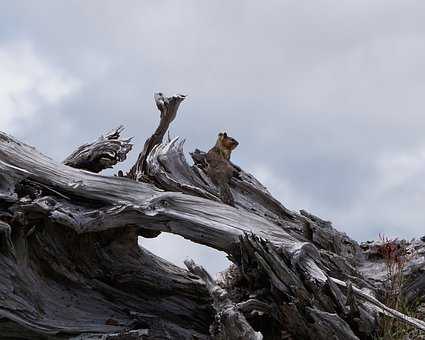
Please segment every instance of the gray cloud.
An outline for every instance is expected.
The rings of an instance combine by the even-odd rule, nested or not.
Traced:
[[[335,222],[338,227],[357,239],[374,238],[380,233],[408,237],[421,236],[425,220],[421,207],[425,200],[425,190],[422,179],[425,167],[425,122],[423,116],[425,81],[425,24],[422,19],[425,3],[414,1],[292,1],[218,1],[210,2],[188,1],[157,1],[152,3],[136,1],[45,1],[41,2],[0,2],[0,48],[6,49],[15,44],[28,44],[35,58],[50,68],[55,73],[78,82],[78,88],[54,103],[40,99],[36,92],[37,80],[30,84],[29,97],[37,105],[30,116],[14,115],[17,128],[14,133],[58,160],[62,159],[76,146],[119,124],[126,124],[129,135],[136,136],[137,150],[155,126],[158,118],[151,94],[158,90],[168,93],[182,92],[189,95],[171,132],[187,138],[187,151],[199,147],[205,150],[212,144],[217,132],[226,129],[242,143],[233,156],[235,161],[261,178],[278,198],[291,209],[305,208]],[[194,250],[183,240],[165,237],[159,241],[146,241],[153,251],[181,263],[177,255],[183,248],[188,256],[197,256],[215,272],[227,262],[206,250]],[[164,248],[176,250],[165,255]],[[138,155],[135,151],[130,161]]]

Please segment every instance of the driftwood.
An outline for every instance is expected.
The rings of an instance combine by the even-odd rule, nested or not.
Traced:
[[[124,128],[122,125],[116,129],[102,136],[94,142],[89,144],[85,144],[81,146],[64,160],[64,164],[72,167],[86,170],[97,173],[108,168],[112,168],[116,164],[125,160],[129,151],[132,149],[131,138],[124,140],[120,139],[120,135]]]
[[[153,148],[157,145],[161,144],[171,122],[175,119],[180,103],[184,100],[186,96],[181,94],[175,95],[171,97],[166,97],[161,93],[155,93],[154,97],[156,105],[160,113],[160,123],[152,136],[146,140],[144,147],[136,162],[127,175],[128,177],[138,181],[142,179],[145,173],[147,164],[146,160]]]
[[[335,229],[332,224],[304,211],[297,213],[287,209],[253,176],[241,170],[238,177],[231,180],[235,208],[221,203],[218,190],[205,174],[205,153],[198,150],[191,154],[195,164],[189,165],[183,153],[183,142],[177,138],[164,143],[163,138],[184,96],[165,97],[157,94],[155,98],[161,114],[160,126],[147,142],[136,163],[125,177],[99,175],[95,173],[124,159],[131,148],[130,139],[120,139],[122,127],[91,144],[83,145],[61,165],[5,133],[0,133],[0,281],[0,337],[12,339],[261,339],[374,339],[383,314],[399,319],[420,330],[425,330],[423,321],[408,317],[383,305],[379,298],[386,279],[380,258],[369,256],[369,250]],[[225,282],[217,283],[201,268],[187,261],[190,271],[179,268],[138,246],[137,236],[154,236],[161,232],[175,233],[193,241],[225,252],[234,264],[234,276]],[[402,291],[408,300],[425,296],[423,251],[425,243],[419,240],[412,243],[416,253],[405,268],[406,284]]]
[[[215,318],[216,320],[215,324],[211,326],[210,330],[212,335],[217,339],[221,339],[225,340],[229,339],[240,340],[262,340],[263,336],[260,332],[256,332],[247,321],[240,309],[248,309],[248,303],[246,303],[241,307],[231,301],[227,292],[216,283],[203,267],[196,265],[192,260],[186,260],[185,263],[190,272],[200,277],[205,283],[207,288],[213,299],[213,305],[217,313]]]

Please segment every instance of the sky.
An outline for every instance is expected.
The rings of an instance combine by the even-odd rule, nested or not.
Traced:
[[[0,130],[9,132],[60,162],[78,146],[121,124],[127,126],[126,135],[135,136],[135,147],[127,164],[135,160],[146,139],[157,126],[159,115],[153,100],[153,93],[159,91],[169,95],[180,93],[187,95],[171,128],[171,135],[187,138],[186,152],[197,148],[206,150],[213,144],[219,131],[226,131],[241,143],[232,155],[234,162],[260,179],[285,206],[293,210],[305,209],[327,220],[356,240],[376,239],[380,233],[392,237],[408,238],[424,236],[425,206],[425,38],[425,1],[391,0],[238,1],[160,0],[154,1],[122,0],[118,1],[98,0],[85,1],[45,0],[40,1],[6,0],[0,2]],[[223,254],[172,235],[163,235],[153,240],[140,239],[140,244],[180,266],[185,258],[192,258],[205,265],[213,274],[223,270],[228,263]]]

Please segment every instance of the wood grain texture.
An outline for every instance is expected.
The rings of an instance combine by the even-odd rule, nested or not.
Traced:
[[[94,143],[85,144],[81,146],[64,160],[64,164],[72,167],[86,170],[97,173],[108,168],[112,168],[116,164],[125,160],[129,151],[132,149],[131,138],[127,139],[121,139],[120,136],[125,127],[121,126],[99,137]]]
[[[152,150],[156,145],[161,144],[166,133],[170,125],[177,115],[177,111],[181,103],[186,97],[185,95],[179,94],[170,97],[166,97],[163,93],[159,92],[154,94],[155,103],[160,113],[160,121],[158,126],[154,133],[146,141],[143,149],[139,155],[137,160],[126,176],[138,181],[142,180],[145,174],[146,166],[146,160]]]
[[[406,317],[379,302],[385,278],[381,260],[370,255],[370,251],[334,228],[331,223],[305,211],[299,213],[287,209],[252,175],[241,170],[238,177],[232,178],[230,187],[235,200],[235,208],[221,203],[217,189],[205,173],[205,153],[198,150],[192,153],[193,166],[186,160],[183,149],[184,141],[177,138],[164,143],[163,137],[184,97],[157,97],[157,105],[161,112],[161,127],[147,143],[129,177],[103,176],[95,173],[122,160],[130,149],[129,139],[120,140],[121,128],[91,144],[80,147],[63,164],[59,164],[11,136],[0,132],[0,284],[0,330],[5,339],[234,339],[374,339],[381,314],[389,315],[421,330],[425,329],[423,321]],[[221,282],[214,281],[203,269],[188,261],[189,271],[175,266],[139,246],[138,235],[155,235],[160,232],[174,233],[194,242],[225,252],[234,264],[234,275]],[[415,251],[405,269],[406,284],[403,293],[409,299],[424,295],[424,241],[416,240],[408,245]]]

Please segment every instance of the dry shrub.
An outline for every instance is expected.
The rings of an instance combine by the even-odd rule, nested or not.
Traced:
[[[389,307],[397,310],[406,314],[412,314],[412,312],[405,303],[402,296],[402,289],[404,282],[404,277],[403,273],[406,266],[412,255],[408,250],[408,244],[404,241],[399,241],[397,238],[391,239],[383,235],[379,235],[380,241],[378,252],[382,257],[384,261],[386,272],[385,288],[383,302]],[[387,340],[405,339],[411,330],[411,328],[405,324],[386,316],[383,316],[381,324],[381,338]]]

